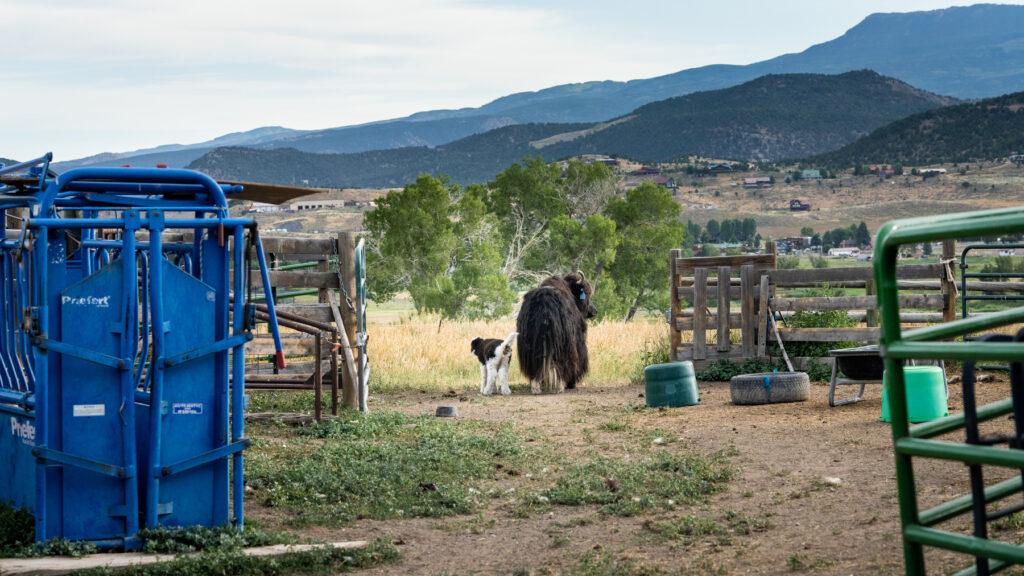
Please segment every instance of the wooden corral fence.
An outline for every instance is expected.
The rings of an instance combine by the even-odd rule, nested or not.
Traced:
[[[753,358],[758,355],[756,342],[759,328],[766,325],[767,319],[758,317],[761,298],[761,279],[765,273],[775,268],[776,258],[774,254],[738,256],[682,258],[680,250],[673,250],[670,259],[671,286],[670,351],[673,360],[691,360],[699,367],[708,360]],[[731,342],[730,333],[733,328],[741,329],[741,342],[738,347]],[[712,347],[708,345],[706,332],[714,330],[717,338]],[[732,304],[734,300],[740,300],[739,313],[734,312]],[[683,302],[687,302],[691,305],[684,309]],[[684,334],[690,334],[690,339],[684,338]]]
[[[683,258],[680,250],[673,250],[670,256],[671,305],[670,316],[670,352],[673,360],[691,360],[699,368],[712,361],[727,359],[736,361],[768,357],[770,342],[780,340],[785,344],[795,342],[877,342],[879,334],[877,304],[871,266],[861,267],[786,270],[777,269],[775,254]],[[901,316],[904,322],[916,324],[949,321],[956,316],[956,286],[951,266],[943,263],[901,266],[899,270],[900,288],[908,293],[901,295],[901,308],[911,310]],[[800,312],[815,312],[843,310],[858,326],[837,328],[825,327],[788,327],[785,320]],[[863,289],[863,295],[823,296],[813,294],[826,288]],[[738,341],[730,337],[737,328],[740,332]],[[714,331],[714,343],[708,341],[708,332]]]
[[[246,387],[251,390],[313,390],[315,399],[315,418],[319,420],[324,410],[324,386],[329,387],[330,412],[336,415],[341,404],[355,408],[359,407],[356,368],[358,364],[358,349],[354,346],[356,339],[356,324],[355,277],[354,238],[351,233],[342,233],[332,238],[293,238],[263,237],[262,242],[271,269],[269,276],[275,297],[277,320],[282,329],[282,343],[288,363],[285,369],[277,370],[273,362],[274,344],[269,332],[259,333],[251,344],[246,373]],[[266,306],[256,305],[257,321],[265,321],[269,318]],[[254,274],[249,277],[255,291],[263,289],[259,275]],[[296,302],[299,298],[311,300],[316,301]]]

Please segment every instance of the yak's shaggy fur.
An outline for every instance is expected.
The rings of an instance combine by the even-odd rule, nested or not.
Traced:
[[[539,287],[528,292],[524,297],[517,320],[518,339],[517,350],[520,369],[529,381],[532,393],[559,393],[566,389],[574,389],[588,371],[589,365],[586,337],[588,319],[592,318],[597,314],[592,302],[592,289],[581,271],[561,277],[553,276],[545,280]]]
[[[471,351],[477,358],[481,366],[481,382],[480,393],[484,395],[492,395],[499,391],[503,395],[511,394],[508,382],[512,350],[512,343],[518,334],[514,331],[504,341],[499,339],[485,339],[478,337],[471,340]]]

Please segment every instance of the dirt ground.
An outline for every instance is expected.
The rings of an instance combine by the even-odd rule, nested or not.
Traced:
[[[479,514],[439,519],[358,522],[341,529],[309,529],[307,535],[330,540],[392,538],[403,554],[399,563],[369,570],[367,574],[578,574],[580,558],[596,552],[629,562],[634,572],[680,574],[902,574],[902,564],[894,470],[889,426],[880,422],[880,385],[869,385],[865,402],[829,409],[825,384],[814,384],[808,402],[745,407],[730,404],[728,383],[701,383],[701,406],[666,410],[639,410],[641,387],[589,388],[556,396],[468,397],[461,401],[435,393],[418,393],[374,398],[373,407],[417,414],[432,413],[436,405],[458,403],[461,419],[510,420],[542,430],[558,449],[571,453],[597,449],[603,454],[629,458],[629,449],[620,432],[604,424],[627,412],[630,429],[656,429],[666,432],[665,450],[727,451],[738,472],[726,489],[703,504],[635,517],[605,516],[594,507],[554,507],[551,511],[519,517],[499,498]],[[644,523],[689,515],[721,518],[728,510],[765,523],[766,528],[722,542],[711,538],[688,544],[654,540]],[[966,469],[953,463],[925,462],[916,467],[924,507],[966,492]],[[967,558],[928,552],[929,571],[940,575],[968,565]],[[1002,377],[979,386],[980,403],[1007,396],[1008,386]],[[269,527],[276,523],[270,512],[251,505],[251,514]],[[536,478],[509,477],[508,488],[528,487]],[[957,386],[950,386],[950,407],[961,406]],[[1008,422],[1005,418],[995,426],[1006,430]],[[1006,540],[1021,534],[1001,534]],[[992,473],[990,480],[1005,478]]]

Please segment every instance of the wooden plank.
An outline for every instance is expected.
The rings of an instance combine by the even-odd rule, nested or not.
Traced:
[[[758,335],[757,357],[767,357],[767,324],[768,304],[770,299],[769,292],[770,281],[768,275],[764,274],[760,276],[757,328]]]
[[[877,341],[880,333],[880,328],[870,327],[872,328],[779,328],[780,338],[785,342],[797,341],[804,342],[830,342],[853,341]]]
[[[873,296],[840,296],[838,297],[778,297],[771,299],[770,305],[773,310],[784,311],[815,311],[838,310],[877,310],[877,298]],[[900,308],[922,308],[941,309],[944,304],[944,296],[938,295],[903,294],[899,296]]]
[[[943,312],[905,312],[900,314],[900,318],[901,322],[906,324],[933,323],[943,322]],[[866,322],[867,316],[867,311],[848,311],[846,315],[848,318],[856,322]],[[797,312],[787,311],[783,311],[778,313],[784,320],[793,316]]]
[[[313,356],[315,352],[314,342],[312,337],[306,336],[299,338],[293,338],[282,336],[282,345],[285,356]],[[271,338],[255,337],[246,347],[247,356],[252,355],[263,356],[275,354],[274,342]]]
[[[969,280],[967,287],[968,291],[975,291],[987,293],[1013,293],[1024,292],[1024,282],[977,282]]]
[[[7,576],[54,576],[95,569],[114,569],[144,566],[173,561],[177,558],[199,556],[199,552],[178,555],[170,554],[115,553],[92,554],[78,557],[13,558],[0,560],[0,574]],[[242,554],[248,557],[277,557],[290,554],[310,552],[327,548],[338,550],[353,550],[368,547],[368,541],[353,541],[319,544],[298,544],[276,545],[243,549]]]
[[[775,256],[770,254],[758,255],[722,256],[701,257],[681,258],[677,259],[677,268],[680,273],[698,268],[731,267],[740,267],[745,264],[751,264],[757,267],[763,268],[774,267],[775,263]]]
[[[308,271],[288,271],[270,270],[269,274],[271,285],[276,288],[322,288],[339,289],[339,280],[336,273],[332,272]],[[260,274],[252,274],[251,278],[255,288],[262,288],[262,280]]]
[[[277,311],[293,314],[321,323],[329,323],[333,321],[329,305],[327,304],[302,304],[282,303],[275,306]]]
[[[694,288],[691,286],[686,286],[678,289],[679,298],[692,302],[694,295]],[[740,285],[729,287],[729,295],[730,299],[737,300],[741,297]],[[714,289],[720,289],[717,283],[712,283],[705,288],[709,290]]]
[[[696,268],[694,272],[694,293],[693,300],[695,313],[693,319],[692,352],[691,359],[700,360],[707,358],[706,336],[707,288],[706,284],[707,274],[707,268]]]
[[[277,254],[283,256],[289,254],[300,254],[317,255],[321,257],[326,254],[334,254],[336,250],[336,240],[332,238],[305,238],[283,237],[270,237],[261,235],[261,240],[265,252]]]
[[[692,360],[696,367],[698,362],[709,360],[731,359],[744,360],[743,355],[739,349],[734,349],[727,352],[720,352],[712,348],[706,350],[705,358],[699,359],[693,357],[693,348],[684,346],[677,350],[677,354],[680,360]]]
[[[771,270],[769,274],[773,283],[778,286],[786,286],[805,285],[809,283],[827,283],[831,285],[837,282],[849,282],[853,281],[865,283],[873,276],[873,267],[848,267],[842,268],[808,269],[786,270]],[[928,264],[926,265],[914,265],[898,266],[897,271],[898,279],[910,280],[921,279],[934,279],[939,278],[943,267],[937,264]]]
[[[676,325],[679,330],[693,330],[694,326],[693,315],[681,317],[676,319]],[[718,330],[718,315],[714,313],[706,314],[706,330]],[[729,321],[730,325],[741,325],[743,316],[739,313],[731,313]]]
[[[755,278],[753,265],[747,264],[741,268],[741,290],[742,294],[741,307],[741,336],[743,356],[749,358],[755,356],[755,333],[754,328],[756,311],[755,307],[754,288]]]
[[[730,348],[730,307],[731,303],[729,282],[728,280],[731,274],[731,266],[718,266],[718,298],[717,315],[718,317],[716,339],[716,349],[720,352],[728,352]]]
[[[680,317],[681,307],[679,291],[674,289],[670,289],[670,309],[669,328],[670,350],[670,359],[676,361],[676,350],[680,347],[682,339],[680,330],[677,326],[677,319]],[[677,262],[682,253],[680,249],[674,249],[670,251],[669,264],[669,281],[670,287],[674,287],[678,286],[680,280],[678,275]]]

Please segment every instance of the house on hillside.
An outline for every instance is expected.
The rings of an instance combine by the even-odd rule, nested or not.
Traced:
[[[756,177],[752,178],[743,178],[743,187],[747,189],[752,189],[769,188],[773,186],[773,180],[769,177]]]
[[[860,255],[860,248],[856,247],[838,247],[829,249],[828,254],[831,257],[856,257]]]
[[[676,182],[673,178],[660,175],[648,180],[661,187],[674,192],[677,188]]]
[[[947,170],[943,168],[923,168],[918,170],[918,174],[925,179],[942,175],[947,173]]]
[[[815,180],[822,179],[822,175],[820,170],[816,169],[803,169],[800,174],[802,180]]]
[[[723,163],[709,163],[706,167],[707,172],[715,173],[732,172],[736,170],[736,166],[734,164],[721,162]]]
[[[346,206],[346,200],[323,199],[315,200],[306,199],[304,200],[300,199],[289,204],[289,211],[305,211],[341,208]]]
[[[252,202],[249,208],[249,213],[274,213],[280,211],[281,209],[278,205],[260,202]]]
[[[791,199],[789,206],[789,211],[808,211],[811,209],[811,205],[802,201],[799,199]]]
[[[642,176],[661,175],[661,169],[657,167],[653,166],[647,166],[645,165],[640,168],[629,173],[630,176]]]

